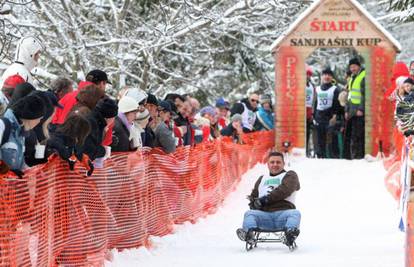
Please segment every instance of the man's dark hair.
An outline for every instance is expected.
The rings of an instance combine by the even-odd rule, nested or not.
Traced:
[[[63,91],[64,92],[68,91],[69,87],[71,86],[73,82],[71,80],[64,77],[58,77],[51,82],[50,86],[52,90],[55,94],[58,94]]]
[[[284,157],[283,153],[277,152],[278,151],[273,151],[269,153],[268,158],[269,159],[274,156],[281,157],[284,163]]]
[[[173,93],[168,93],[170,94],[167,94],[164,100],[166,101],[171,100],[169,101],[175,102],[175,101],[177,98],[181,100],[183,103],[186,100],[185,97],[184,97],[181,95]]]

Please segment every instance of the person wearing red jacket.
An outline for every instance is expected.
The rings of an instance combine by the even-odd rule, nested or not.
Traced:
[[[391,84],[384,94],[386,101],[391,100],[391,101],[395,101],[396,96],[397,92],[396,83],[397,79],[402,76],[407,77],[411,74],[407,66],[404,62],[396,62],[392,70]]]
[[[100,70],[93,70],[88,73],[86,77],[86,81],[81,81],[78,86],[78,90],[77,90],[65,95],[59,102],[64,108],[59,112],[57,112],[52,120],[52,124],[62,124],[65,120],[66,117],[72,108],[77,102],[76,98],[77,94],[87,86],[93,84],[97,85],[101,90],[105,91],[106,85],[107,83],[111,84],[108,79],[107,75],[104,71]]]
[[[77,94],[87,86],[91,84],[97,85],[101,90],[105,91],[106,85],[112,83],[108,79],[107,75],[104,71],[96,69],[89,72],[86,77],[86,81],[81,81],[78,86],[78,90],[68,94],[63,97],[59,102],[64,108],[58,112],[56,112],[52,120],[52,125],[57,125],[62,124],[65,120],[70,111],[77,102],[76,98]],[[108,125],[108,129],[103,139],[102,145],[106,146],[110,146],[112,142],[112,130],[114,125]]]

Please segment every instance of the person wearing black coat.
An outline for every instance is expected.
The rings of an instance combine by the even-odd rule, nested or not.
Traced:
[[[28,132],[25,141],[25,163],[29,166],[33,166],[47,162],[47,155],[41,158],[36,156],[36,148],[38,144],[45,145],[46,143],[46,139],[49,137],[47,129],[52,116],[56,108],[63,108],[58,102],[57,98],[52,92],[46,91],[47,92],[39,91],[35,91],[29,94],[38,95],[45,103],[45,114],[38,125],[32,130]]]
[[[123,152],[130,151],[132,150],[131,145],[129,138],[130,132],[129,134],[129,130],[119,117],[115,117],[115,124],[113,129],[113,133],[111,147],[111,151],[116,152]]]
[[[118,115],[115,119],[115,123],[112,136],[111,150],[115,152],[123,152],[132,151],[136,149],[137,145],[134,144],[133,140],[137,140],[139,136],[132,136],[135,134],[139,134],[133,131],[133,121],[135,120],[137,112],[139,107],[138,102],[134,98],[127,96],[123,96],[118,103],[119,111]]]
[[[256,119],[256,112],[258,107],[259,101],[259,97],[260,96],[255,93],[251,93],[248,98],[243,99],[239,102],[234,104],[230,111],[232,117],[234,114],[238,114],[242,115],[242,120],[243,132],[246,132],[245,133],[254,131],[254,126]]]
[[[91,127],[91,132],[87,137],[83,146],[79,148],[79,153],[87,154],[92,161],[98,158],[105,157],[106,151],[102,144],[105,128],[109,125],[113,123],[118,112],[118,107],[115,101],[109,98],[105,98],[98,101],[96,106],[86,117]]]
[[[91,130],[89,122],[83,115],[77,114],[70,114],[66,119],[64,123],[58,126],[56,130],[52,135],[47,141],[46,152],[47,157],[56,152],[61,158],[69,163],[69,168],[73,169],[75,163],[71,159],[72,156],[76,156],[77,160],[81,161],[88,164],[88,166],[84,166],[88,169],[87,175],[92,175],[93,170],[93,166],[91,162],[84,162],[84,157],[79,148],[83,146],[85,141]]]

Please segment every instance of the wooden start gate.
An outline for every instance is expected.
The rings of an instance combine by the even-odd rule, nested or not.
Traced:
[[[276,80],[275,85],[276,105],[275,109],[276,117],[276,148],[281,150],[284,142],[290,142],[291,147],[305,148],[306,132],[305,86],[306,82],[305,67],[305,60],[313,51],[319,48],[330,48],[353,47],[365,59],[366,79],[365,104],[365,153],[375,155],[378,151],[381,142],[386,155],[392,150],[393,110],[391,103],[384,96],[384,92],[389,86],[396,54],[401,50],[400,44],[355,0],[320,0],[315,2],[292,24],[290,28],[275,41],[271,48],[275,63]]]

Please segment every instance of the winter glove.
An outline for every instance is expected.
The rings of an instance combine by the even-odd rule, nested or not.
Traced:
[[[21,179],[23,178],[24,174],[25,173],[20,170],[14,169],[16,170],[11,170],[12,174],[13,173]]]
[[[73,155],[69,157],[65,160],[67,161],[69,165],[69,168],[72,172],[74,169],[74,167],[77,160],[75,156]]]
[[[254,210],[255,209],[260,209],[268,204],[269,201],[267,196],[263,196],[265,197],[257,198],[255,199],[253,203]]]
[[[405,136],[408,137],[411,135],[414,135],[414,130],[406,130],[404,133]]]
[[[248,204],[250,209],[253,209],[251,210],[255,209],[253,203],[254,205],[254,198],[251,196],[249,195],[248,194],[246,198],[249,200],[249,204]]]
[[[88,160],[88,165],[89,167],[87,172],[87,176],[91,176],[93,174],[94,170],[94,166],[92,162],[93,161]]]
[[[58,150],[58,155],[64,160],[68,160],[72,155],[72,149],[70,149],[66,147],[63,148]]]
[[[82,158],[82,161],[81,162],[83,166],[87,169],[87,173],[86,174],[87,176],[91,176],[92,175],[94,170],[94,166],[92,162],[89,157],[85,153]]]

